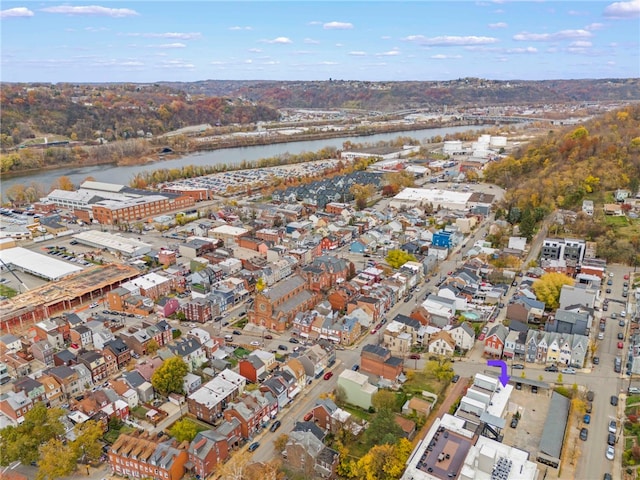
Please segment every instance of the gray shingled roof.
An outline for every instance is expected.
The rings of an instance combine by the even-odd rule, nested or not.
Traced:
[[[272,287],[263,292],[266,296],[272,300],[278,299],[282,297],[306,283],[306,280],[302,277],[298,275],[295,275],[284,281],[278,283]]]
[[[551,398],[550,404],[541,439],[539,448],[541,452],[555,458],[560,458],[569,411],[570,403],[569,399],[553,391]]]

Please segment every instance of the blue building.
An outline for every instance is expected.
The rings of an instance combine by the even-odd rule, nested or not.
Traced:
[[[433,234],[432,239],[432,245],[440,247],[450,248],[453,246],[452,237],[452,232],[441,230]]]

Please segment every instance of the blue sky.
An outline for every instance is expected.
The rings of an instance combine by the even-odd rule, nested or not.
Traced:
[[[14,82],[112,82],[193,81],[209,79],[244,80],[389,80],[448,80],[463,77],[477,77],[502,80],[525,80],[640,77],[640,0],[614,2],[588,1],[451,1],[366,2],[324,1],[319,2],[107,1],[84,2],[22,2],[2,1],[0,17],[1,61],[0,80]]]

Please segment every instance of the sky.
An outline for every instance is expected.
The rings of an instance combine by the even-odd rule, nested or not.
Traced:
[[[219,80],[309,80],[432,81],[472,77],[500,80],[531,80],[640,77],[640,1],[518,1],[498,0],[460,1],[280,1],[126,1],[16,2],[3,0],[0,6],[0,81],[13,82],[135,82]]]

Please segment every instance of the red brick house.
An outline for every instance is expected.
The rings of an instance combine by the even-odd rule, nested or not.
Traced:
[[[374,345],[366,345],[362,348],[360,362],[360,371],[363,373],[368,373],[379,376],[388,380],[395,381],[401,375],[403,368],[403,362],[402,358],[392,356],[390,351],[382,347]]]
[[[327,299],[331,305],[334,311],[341,311],[346,310],[347,304],[355,299],[358,294],[358,290],[348,282],[345,282],[335,287],[327,297]]]
[[[508,334],[508,329],[501,324],[496,324],[487,334],[484,341],[484,355],[489,357],[500,358],[503,353],[506,338]]]
[[[339,238],[334,235],[330,235],[322,238],[320,242],[320,247],[323,252],[331,251],[337,249],[339,246]]]
[[[190,470],[201,479],[206,478],[216,470],[217,466],[228,458],[229,454],[229,446],[226,437],[214,430],[208,430],[198,433],[194,439],[190,444],[188,450],[189,460],[193,466]]]

